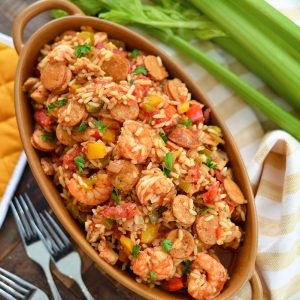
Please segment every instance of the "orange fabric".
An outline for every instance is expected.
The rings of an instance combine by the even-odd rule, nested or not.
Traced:
[[[0,200],[3,195],[7,184],[11,176],[20,154],[22,147],[21,141],[19,136],[14,107],[14,78],[18,60],[18,56],[14,49],[0,43]]]

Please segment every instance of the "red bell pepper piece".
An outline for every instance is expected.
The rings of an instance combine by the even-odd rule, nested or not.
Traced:
[[[192,104],[189,109],[186,113],[187,117],[189,117],[192,121],[193,123],[198,122],[204,121],[202,120],[204,119],[203,117],[202,106],[197,104]]]

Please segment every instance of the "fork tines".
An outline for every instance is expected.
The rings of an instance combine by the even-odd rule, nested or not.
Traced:
[[[22,238],[26,244],[30,244],[34,242],[39,239],[37,234],[31,223],[33,219],[39,226],[41,221],[37,220],[38,215],[31,202],[27,194],[25,192],[23,197],[23,195],[16,196],[11,203],[11,207],[17,223],[18,228]]]
[[[4,297],[4,299],[9,299],[13,300],[18,299],[28,299],[34,288],[32,285],[28,283],[24,280],[17,276],[7,271],[2,268],[0,268],[0,296]]]
[[[70,252],[74,250],[73,249],[71,242],[65,234],[51,215],[46,211],[43,212],[45,213],[40,213],[40,217],[43,225],[42,230],[43,237],[48,243],[46,242],[48,250],[49,250],[51,255],[53,256],[54,260],[57,260],[61,258]]]

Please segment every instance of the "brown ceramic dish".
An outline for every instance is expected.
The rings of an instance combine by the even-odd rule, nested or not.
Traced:
[[[13,35],[15,46],[20,55],[15,81],[15,102],[16,112],[20,134],[31,169],[45,197],[59,220],[74,240],[94,261],[98,266],[122,284],[147,299],[192,299],[187,294],[169,293],[157,288],[151,289],[144,285],[138,283],[127,273],[104,262],[90,244],[86,241],[84,232],[72,218],[66,209],[54,184],[44,173],[40,165],[39,154],[31,145],[30,140],[33,130],[33,119],[30,102],[22,90],[23,83],[32,74],[40,48],[66,30],[75,30],[84,25],[91,26],[97,30],[107,32],[111,38],[123,40],[130,49],[137,48],[161,57],[165,66],[171,75],[179,78],[185,83],[195,99],[198,99],[212,108],[212,123],[222,127],[226,143],[225,150],[229,156],[236,180],[248,200],[247,211],[247,220],[245,226],[245,239],[231,263],[229,269],[231,278],[220,295],[214,299],[227,299],[234,295],[254,273],[254,269],[257,246],[257,223],[252,192],[248,177],[240,155],[231,135],[223,122],[216,113],[210,102],[206,98],[199,87],[195,84],[189,76],[165,54],[139,35],[125,28],[109,22],[86,16],[75,6],[68,2],[60,0],[45,0],[36,3],[29,7],[18,16],[15,22]],[[23,47],[22,40],[22,33],[27,22],[36,15],[51,8],[60,8],[69,11],[73,16],[66,17],[52,21],[37,30]],[[259,299],[261,290],[256,272],[251,281],[254,292],[253,299]]]

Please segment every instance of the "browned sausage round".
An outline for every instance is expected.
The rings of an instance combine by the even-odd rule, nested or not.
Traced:
[[[168,233],[167,238],[167,239],[172,241],[172,248],[170,252],[170,254],[173,258],[180,259],[184,259],[190,256],[193,252],[195,243],[194,244],[194,239],[191,233],[186,230],[182,229],[175,229]]]
[[[113,81],[118,82],[122,80],[126,80],[129,70],[129,63],[127,59],[119,55],[114,54],[110,59],[111,60],[105,61],[103,62],[101,68],[105,73],[105,75],[113,78]]]

